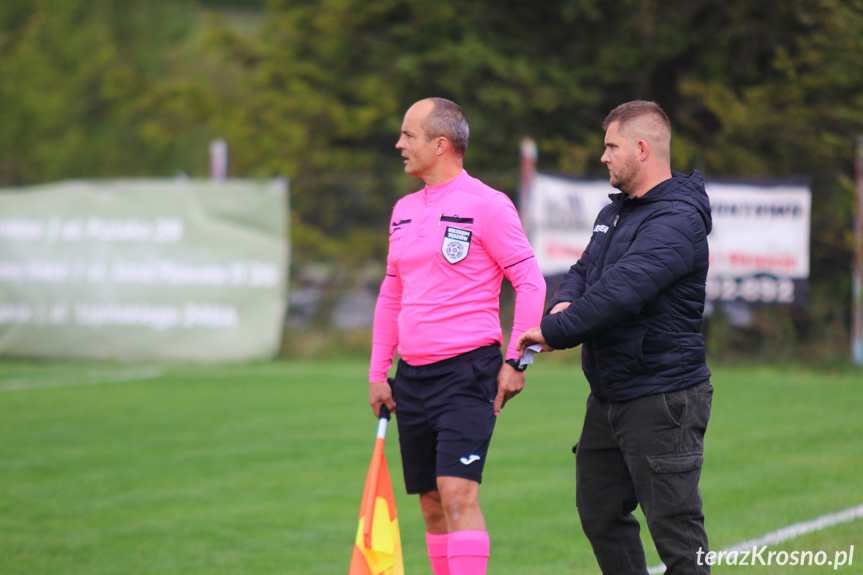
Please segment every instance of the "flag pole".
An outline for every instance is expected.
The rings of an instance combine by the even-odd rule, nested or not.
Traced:
[[[377,485],[380,472],[379,460],[384,456],[384,444],[390,413],[386,405],[381,404],[380,415],[378,427],[377,436],[372,458],[370,477],[369,481],[371,485]],[[364,539],[366,547],[371,547],[371,536],[376,495],[374,490],[369,490],[363,503],[363,509],[367,509],[363,528]]]

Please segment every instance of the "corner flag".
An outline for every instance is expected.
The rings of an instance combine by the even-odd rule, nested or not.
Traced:
[[[387,425],[390,414],[386,407],[382,405],[375,447],[366,481],[360,512],[358,531],[353,552],[349,575],[404,575],[403,561],[395,501],[390,477],[384,454],[384,444]]]

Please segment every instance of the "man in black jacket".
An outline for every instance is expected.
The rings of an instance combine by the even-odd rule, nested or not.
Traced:
[[[608,166],[611,184],[620,190],[597,217],[591,240],[580,260],[569,270],[539,327],[526,331],[517,342],[520,351],[537,342],[547,351],[582,345],[582,365],[591,388],[583,429],[576,448],[577,505],[582,525],[604,574],[645,575],[647,569],[637,521],[631,513],[640,503],[655,544],[669,574],[710,573],[703,561],[708,545],[698,484],[703,457],[703,441],[709,417],[713,390],[701,330],[708,262],[707,234],[711,231],[711,213],[701,174],[694,170],[689,176],[670,172],[670,126],[667,116],[655,102],[634,101],[619,106],[605,118],[605,152],[601,160]]]

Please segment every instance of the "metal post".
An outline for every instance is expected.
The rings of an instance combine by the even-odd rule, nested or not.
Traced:
[[[532,182],[536,172],[536,166],[538,154],[537,147],[535,141],[528,137],[522,139],[520,147],[520,181],[518,210],[521,216],[526,233],[531,233],[528,229],[530,222],[528,201]]]
[[[228,152],[227,147],[227,143],[222,139],[216,139],[210,143],[210,176],[213,181],[221,182],[227,178],[227,164],[228,160],[227,156]]]
[[[856,206],[854,239],[855,247],[855,254],[853,274],[852,349],[852,359],[856,365],[863,366],[863,136],[858,136],[855,158],[856,188]]]

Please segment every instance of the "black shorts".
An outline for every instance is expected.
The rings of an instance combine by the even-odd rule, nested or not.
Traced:
[[[430,365],[412,366],[400,359],[392,386],[394,398],[397,404],[396,415],[406,489],[410,495],[437,490],[437,476],[459,477],[481,482],[483,467],[495,424],[494,403],[497,393],[497,378],[502,365],[501,351],[497,345],[486,346]]]

